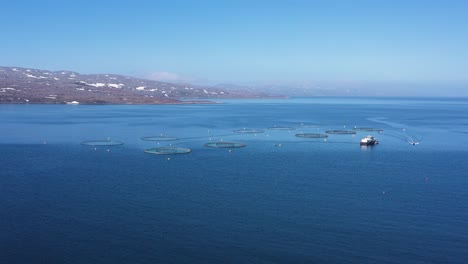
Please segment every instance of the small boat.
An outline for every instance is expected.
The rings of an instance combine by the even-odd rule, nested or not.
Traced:
[[[365,146],[371,145],[375,145],[379,143],[377,139],[374,137],[369,135],[367,136],[360,141],[360,145],[367,145]]]

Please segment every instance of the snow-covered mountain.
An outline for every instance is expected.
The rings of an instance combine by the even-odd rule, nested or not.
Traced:
[[[204,87],[189,85],[184,85],[137,78],[113,74],[81,74],[69,71],[53,71],[14,67],[0,67],[0,103],[51,103],[62,104],[74,102],[88,104],[150,104],[185,103],[179,99],[191,99],[246,98],[268,97],[267,95],[244,91],[231,91],[226,89],[213,87]]]

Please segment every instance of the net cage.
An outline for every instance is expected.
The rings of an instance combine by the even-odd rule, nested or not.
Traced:
[[[81,142],[81,145],[92,146],[114,146],[123,145],[124,143],[120,141],[116,141],[104,140],[101,141],[98,140],[94,141],[85,141]]]
[[[272,127],[268,127],[268,130],[273,130],[288,131],[296,130],[296,128],[294,127],[278,126],[274,126]]]
[[[191,149],[186,148],[170,147],[161,147],[157,148],[153,148],[144,150],[144,152],[150,154],[165,155],[182,154],[186,154],[191,152]]]
[[[329,136],[325,134],[313,133],[298,133],[300,134],[296,134],[295,136],[301,138],[326,138]]]
[[[252,129],[242,128],[244,129],[239,129],[233,130],[234,133],[243,134],[255,134],[264,133],[264,130],[256,129]]]
[[[320,128],[320,126],[318,125],[305,124],[301,124],[300,123],[299,128]]]
[[[355,131],[368,131],[383,132],[383,129],[378,128],[364,127],[356,127],[352,129]]]
[[[204,145],[205,147],[218,148],[239,148],[244,147],[247,145],[242,143],[236,142],[209,142]]]
[[[160,135],[158,136],[151,136],[141,137],[140,139],[144,141],[173,141],[178,140],[178,138],[165,135]]]
[[[328,130],[324,132],[327,134],[333,134],[350,135],[358,133],[356,131],[348,130]]]

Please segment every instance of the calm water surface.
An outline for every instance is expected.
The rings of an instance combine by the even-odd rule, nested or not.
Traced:
[[[468,254],[468,101],[461,99],[440,99],[305,98],[285,100],[225,100],[223,104],[171,106],[0,105],[0,263],[466,263]],[[296,138],[295,133],[322,133],[330,129],[351,129],[355,126],[381,128],[385,132],[360,132],[356,135],[332,135],[326,140]],[[169,145],[191,148],[193,153],[171,157],[145,154],[143,149]],[[210,149],[202,146],[210,141],[239,141],[248,145],[240,149]],[[96,148],[79,144],[83,141],[108,139],[126,142],[121,146]],[[358,141],[368,133],[378,137],[380,145],[361,149]],[[162,134],[180,138],[170,142],[152,142],[139,140],[143,137]],[[240,128],[264,129],[264,133],[233,136],[232,131]],[[275,126],[295,127],[296,131],[278,131],[266,129]],[[410,138],[421,141],[416,147],[407,143]],[[301,124],[320,127],[300,127]]]

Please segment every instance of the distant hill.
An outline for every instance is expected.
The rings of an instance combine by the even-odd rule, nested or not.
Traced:
[[[169,104],[192,103],[207,103],[210,99],[233,98],[260,98],[271,97],[266,94],[243,90],[230,90],[222,88],[194,86],[188,84],[184,85],[137,78],[113,74],[81,74],[70,71],[53,71],[15,67],[0,67],[0,103],[38,103],[61,104],[71,103],[90,104]],[[203,101],[189,101],[196,99],[207,99]]]

